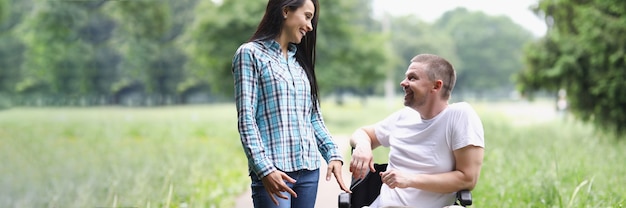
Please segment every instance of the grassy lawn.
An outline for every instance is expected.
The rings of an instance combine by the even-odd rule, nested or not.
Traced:
[[[249,181],[246,171],[246,161],[241,148],[236,128],[236,113],[233,105],[223,105],[147,108],[100,107],[96,108],[17,108],[0,111],[0,207],[185,207],[232,207],[235,198],[247,188]],[[485,129],[487,146],[482,174],[477,188],[473,191],[475,207],[623,207],[626,203],[626,168],[624,164],[626,144],[607,139],[593,132],[590,127],[555,114],[547,103],[532,104],[508,103],[472,103],[482,118]],[[365,106],[353,100],[340,107],[327,101],[323,105],[325,121],[334,135],[348,135],[359,126],[376,122],[399,107],[402,103],[387,104],[379,100],[370,100]],[[383,149],[376,152],[377,161],[385,161],[387,152]]]
[[[185,204],[195,207],[229,207],[233,197],[243,191],[247,186],[246,162],[240,147],[232,104],[209,106],[153,108],[59,108],[12,109],[0,112],[0,157],[3,161],[0,170],[0,207],[176,207]]]
[[[551,114],[549,105],[543,112],[535,107],[517,104],[514,109],[495,105],[481,104],[478,108],[482,117],[486,133],[486,151],[482,174],[478,185],[474,192],[476,207],[626,207],[626,170],[624,164],[626,143],[604,137],[595,132],[588,126],[569,118]]]

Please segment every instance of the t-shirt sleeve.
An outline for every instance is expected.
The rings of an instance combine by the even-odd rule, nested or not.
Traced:
[[[472,145],[474,146],[485,147],[484,136],[484,131],[482,123],[478,115],[470,105],[466,103],[460,103],[459,107],[454,113],[454,119],[451,120],[452,130],[452,149],[455,150],[460,149],[466,146]]]
[[[374,128],[375,134],[377,138],[381,145],[385,147],[389,147],[390,145],[389,141],[391,133],[394,130],[396,122],[400,119],[401,114],[404,109],[395,112],[390,115],[383,120],[375,124]]]

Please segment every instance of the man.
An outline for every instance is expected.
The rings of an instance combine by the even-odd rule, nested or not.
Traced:
[[[364,178],[368,170],[374,172],[372,150],[382,145],[390,148],[388,169],[380,174],[383,183],[380,194],[370,207],[406,206],[411,207],[444,207],[454,203],[454,193],[464,189],[473,189],[479,177],[484,153],[484,132],[481,120],[471,106],[465,102],[448,104],[456,79],[454,68],[449,62],[439,56],[428,54],[420,54],[412,59],[404,80],[400,83],[405,92],[404,101],[405,108],[396,112],[374,125],[362,127],[354,132],[350,141],[354,149],[350,166],[354,178]]]

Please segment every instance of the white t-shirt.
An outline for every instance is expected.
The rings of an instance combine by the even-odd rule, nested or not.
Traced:
[[[484,132],[481,120],[471,106],[467,103],[462,102],[450,105],[433,119],[423,120],[417,111],[407,107],[394,113],[375,125],[375,134],[381,144],[386,147],[390,147],[388,168],[415,174],[434,174],[452,171],[455,167],[455,162],[453,151],[469,145],[484,147]],[[455,193],[443,194],[412,188],[400,188],[390,189],[387,185],[383,184],[380,195],[372,205],[379,207],[392,206],[426,207],[428,208],[449,206],[454,203]]]

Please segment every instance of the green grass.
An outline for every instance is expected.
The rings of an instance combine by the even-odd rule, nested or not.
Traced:
[[[247,182],[245,157],[242,153],[234,120],[235,108],[231,105],[213,106],[153,108],[75,108],[13,109],[0,112],[0,157],[3,161],[0,167],[0,207],[176,207],[184,203],[194,207],[230,207],[234,196],[245,190]]]
[[[246,190],[249,184],[245,157],[242,151],[236,129],[236,114],[234,105],[223,105],[149,108],[125,108],[109,107],[87,108],[17,108],[0,110],[0,207],[179,207],[185,203],[190,207],[233,207],[235,198]],[[486,146],[485,159],[479,184],[473,192],[475,207],[623,207],[626,202],[626,168],[624,164],[626,144],[599,136],[588,126],[570,119],[562,119],[552,114],[549,103],[529,104],[503,103],[472,103],[481,116],[485,128]],[[355,128],[378,121],[399,107],[401,103],[387,104],[379,100],[369,100],[366,106],[350,100],[343,107],[325,101],[322,106],[326,123],[333,135],[349,135]],[[376,150],[377,161],[386,161],[386,150]]]
[[[486,148],[485,159],[479,184],[473,193],[475,197],[476,207],[625,207],[626,200],[626,168],[624,164],[626,143],[603,137],[589,126],[576,121],[571,118],[554,116],[549,120],[550,115],[530,113],[526,115],[522,114],[505,115],[489,112],[493,107],[483,104],[480,109],[486,132]]]

